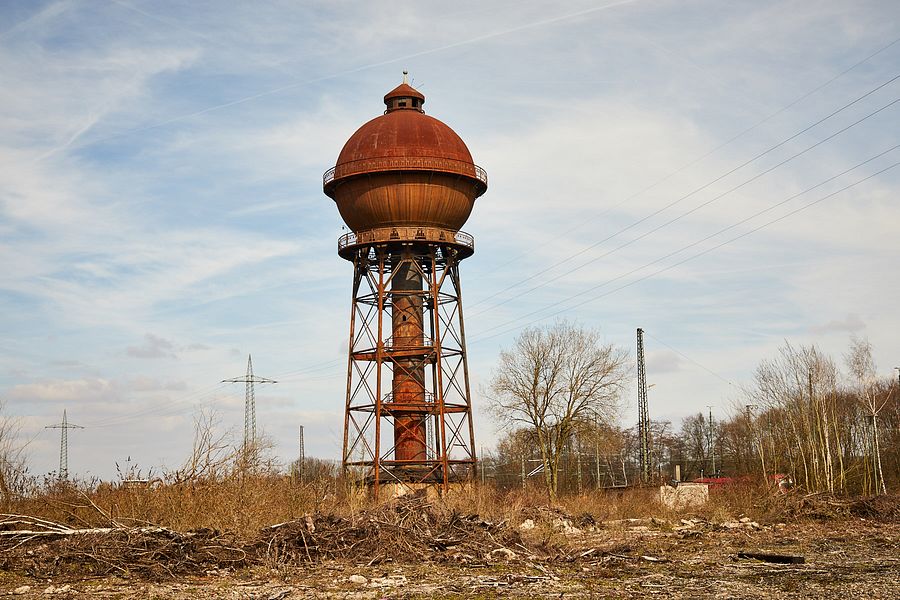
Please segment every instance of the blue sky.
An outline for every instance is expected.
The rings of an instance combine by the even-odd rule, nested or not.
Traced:
[[[620,2],[423,2],[388,8],[378,2],[265,2],[65,1],[0,4],[0,391],[8,414],[20,417],[33,471],[43,473],[58,466],[58,431],[43,429],[67,409],[71,421],[87,427],[70,435],[70,471],[109,478],[128,455],[144,467],[178,467],[189,449],[193,414],[214,406],[224,427],[241,431],[243,389],[217,383],[243,373],[250,352],[257,372],[281,383],[257,390],[258,421],[285,460],[294,456],[297,425],[304,424],[309,455],[339,456],[351,269],[335,252],[342,223],[320,180],[353,130],[382,111],[381,98],[409,69],[413,83],[427,96],[426,111],[456,129],[491,179],[465,229],[476,236],[477,252],[462,268],[474,390],[488,380],[497,356],[523,326],[567,318],[601,329],[606,339],[634,351],[635,328],[646,330],[652,417],[675,419],[707,407],[726,415],[758,363],[785,341],[817,344],[840,360],[851,334],[869,337],[882,375],[900,362],[897,267],[900,177],[899,105],[900,7],[894,2],[744,2],[639,0]],[[498,438],[476,391],[477,444],[490,448]],[[630,390],[620,418],[633,421],[634,391]]]

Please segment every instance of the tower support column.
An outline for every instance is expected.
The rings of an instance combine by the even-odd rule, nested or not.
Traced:
[[[470,252],[461,254],[454,243],[402,242],[387,244],[363,244],[341,255],[354,261],[354,286],[349,349],[343,465],[346,474],[377,487],[386,483],[440,483],[445,489],[450,483],[471,480],[474,475],[475,455],[467,364],[462,325],[457,265]]]
[[[391,404],[397,409],[394,426],[395,455],[397,460],[412,461],[426,460],[427,413],[424,364],[415,349],[425,349],[423,314],[424,296],[428,294],[423,289],[423,274],[416,260],[407,252],[397,258],[397,265],[391,278],[391,312],[392,334],[387,346],[410,356],[396,358],[392,372]]]

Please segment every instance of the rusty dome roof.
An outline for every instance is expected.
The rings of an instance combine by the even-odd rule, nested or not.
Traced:
[[[486,173],[475,165],[470,152],[463,140],[448,126],[441,121],[425,114],[421,107],[426,97],[405,82],[386,94],[384,99],[387,109],[384,114],[373,119],[363,125],[348,139],[340,153],[334,168],[325,174],[325,192],[330,195],[334,185],[341,179],[384,171],[427,170],[457,174],[479,180],[479,196],[487,189]]]
[[[451,128],[439,120],[415,110],[394,110],[369,121],[361,127],[348,139],[339,155],[337,162],[338,166],[360,160],[391,157],[426,157],[443,158],[471,164],[473,159],[465,143]]]

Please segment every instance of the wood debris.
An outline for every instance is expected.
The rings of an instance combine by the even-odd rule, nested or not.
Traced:
[[[753,559],[768,562],[782,564],[801,564],[805,563],[805,557],[801,556],[766,553],[762,552],[738,552],[736,557],[746,559]]]
[[[181,533],[157,526],[74,529],[62,524],[23,515],[0,515],[0,568],[12,569],[39,577],[72,573],[167,576],[257,565],[285,565],[342,560],[370,566],[395,561],[443,562],[478,565],[512,561],[534,556],[539,551],[525,545],[518,531],[504,522],[490,522],[476,516],[438,510],[423,499],[404,499],[347,517],[325,514],[313,514],[265,528],[253,540],[238,540],[234,536],[207,529]]]

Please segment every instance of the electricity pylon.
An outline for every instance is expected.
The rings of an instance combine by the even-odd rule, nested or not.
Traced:
[[[256,418],[255,395],[255,384],[273,384],[278,383],[271,379],[255,376],[253,372],[252,361],[252,357],[248,354],[248,359],[247,372],[245,376],[223,380],[222,383],[245,383],[246,387],[245,396],[244,437],[243,445],[245,450],[256,446]]]
[[[716,477],[715,446],[714,425],[712,412],[713,406],[708,405],[709,411],[709,415],[707,425],[707,453],[711,463],[710,477]]]
[[[60,480],[68,480],[68,429],[84,429],[84,427],[67,422],[66,410],[64,408],[62,422],[58,424],[47,426],[44,428],[57,429],[61,429],[60,452],[59,475]]]
[[[638,433],[640,448],[640,481],[645,484],[649,483],[650,473],[649,426],[648,395],[644,354],[643,329],[637,328],[637,359],[638,381]]]
[[[300,483],[304,482],[305,453],[304,428],[305,426],[301,425],[299,427],[299,455],[298,476]]]

